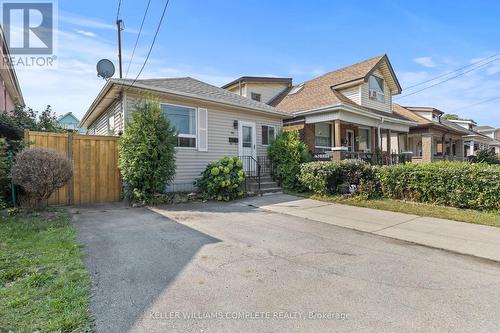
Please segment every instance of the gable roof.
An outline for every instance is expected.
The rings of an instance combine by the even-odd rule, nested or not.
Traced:
[[[461,126],[455,122],[447,120],[442,120],[442,123],[449,127],[454,128],[463,132],[468,136],[476,136],[488,140],[486,141],[493,140],[493,139],[487,136],[477,132],[473,130],[470,130]]]
[[[429,111],[438,110],[436,111],[443,112],[433,107],[404,107],[396,103],[392,103],[392,110],[394,114],[397,114],[409,120],[415,121],[418,125],[415,127],[431,127],[447,131],[452,131],[458,134],[465,135],[469,133],[466,130],[460,126],[449,126],[443,122],[439,123],[426,118],[420,115],[412,110],[421,110],[425,109]]]
[[[65,118],[69,117],[73,119],[76,123],[79,123],[80,121],[77,117],[72,114],[72,112],[67,112],[67,113],[58,117],[57,121],[60,121],[64,119]]]
[[[82,119],[81,124],[89,127],[89,118],[105,97],[108,92],[114,87],[125,90],[139,89],[148,91],[198,99],[204,101],[219,103],[231,106],[246,108],[252,110],[277,115],[287,119],[291,116],[288,113],[281,111],[274,107],[239,95],[213,85],[189,77],[171,78],[147,79],[138,80],[128,79],[110,79],[103,88],[87,111]],[[95,120],[98,115],[93,115]]]
[[[474,130],[478,132],[484,132],[495,131],[496,129],[494,127],[486,125],[482,125],[484,126],[477,126],[473,127]]]
[[[392,82],[387,82],[392,85],[395,92],[397,93],[401,92],[401,87],[397,79],[387,56],[384,54],[335,71],[330,72],[318,77],[295,86],[283,93],[278,97],[273,100],[273,105],[282,110],[289,112],[295,112],[308,110],[330,105],[338,104],[343,102],[337,89],[345,88],[351,84],[356,84],[366,82],[371,74],[378,68],[383,65],[386,70],[389,71]],[[291,94],[289,92],[298,87],[303,86],[298,92]]]

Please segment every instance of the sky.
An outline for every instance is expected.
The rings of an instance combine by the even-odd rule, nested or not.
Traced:
[[[240,1],[204,0],[171,0],[153,50],[140,78],[177,77],[189,76],[219,86],[243,75],[291,77],[296,84],[336,69],[382,54],[387,54],[403,88],[403,94],[394,97],[394,102],[411,106],[433,106],[447,113],[456,113],[465,118],[472,118],[479,124],[500,127],[500,59],[471,72],[413,95],[408,94],[440,81],[434,81],[406,90],[405,88],[475,62],[500,53],[500,1],[326,1],[278,1],[254,0]],[[71,111],[80,119],[106,82],[96,76],[95,65],[101,58],[109,58],[117,65],[116,19],[118,0],[94,1],[59,0],[57,27],[57,68],[16,68],[26,104],[39,111],[49,103],[58,115]],[[134,58],[130,60],[147,1],[122,0],[120,14],[125,26],[122,37],[124,77],[130,62],[127,78],[135,78],[144,61],[155,32],[164,4],[164,0],[152,0]]]

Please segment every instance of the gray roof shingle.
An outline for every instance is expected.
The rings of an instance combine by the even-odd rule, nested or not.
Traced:
[[[143,79],[136,81],[133,86],[139,88],[143,88],[155,90],[162,92],[179,94],[182,95],[196,97],[201,99],[230,104],[249,108],[285,116],[289,116],[289,114],[267,104],[247,98],[210,84],[188,77],[180,78]],[[129,85],[133,83],[133,79],[111,79],[110,81],[118,84]]]

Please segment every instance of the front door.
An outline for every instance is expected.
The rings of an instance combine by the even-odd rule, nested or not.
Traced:
[[[243,161],[244,166],[244,170],[247,172],[255,171],[256,167],[256,126],[254,122],[249,122],[239,121],[239,154]]]

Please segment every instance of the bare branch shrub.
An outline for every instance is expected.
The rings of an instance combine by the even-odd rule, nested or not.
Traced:
[[[26,148],[16,156],[15,162],[12,168],[12,178],[14,183],[22,187],[35,202],[36,208],[41,207],[43,201],[48,199],[52,193],[66,184],[73,175],[72,163],[64,156],[53,150],[42,148]]]

